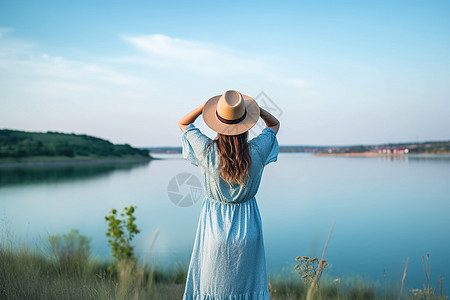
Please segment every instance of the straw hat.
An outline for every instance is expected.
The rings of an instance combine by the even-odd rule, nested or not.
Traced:
[[[254,99],[247,95],[243,95],[237,91],[233,90],[229,90],[222,95],[214,96],[205,103],[202,113],[204,121],[211,129],[218,133],[226,135],[237,135],[246,132],[256,124],[260,116],[260,108]]]

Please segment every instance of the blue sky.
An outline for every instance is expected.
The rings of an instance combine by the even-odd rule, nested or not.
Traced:
[[[234,88],[255,98],[262,90],[281,108],[279,144],[328,145],[363,144],[450,139],[450,1],[285,1],[273,2],[255,1],[242,3],[237,1],[156,2],[146,1],[0,1],[0,128],[40,131],[48,130],[89,134],[120,143],[129,143],[135,146],[150,146],[179,145],[181,140],[177,122],[183,115],[211,97]],[[207,135],[215,136],[199,119],[196,123]]]

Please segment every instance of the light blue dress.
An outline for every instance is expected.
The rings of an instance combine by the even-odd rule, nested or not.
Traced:
[[[277,160],[278,152],[278,144],[275,131],[267,127],[256,137],[249,141],[252,161],[249,171],[249,179],[245,188],[237,184],[228,184],[219,175],[220,157],[215,143],[208,152],[206,150],[211,140],[191,123],[185,130],[182,137],[182,150],[184,158],[200,168],[205,195],[203,202],[185,287],[184,300],[223,300],[227,299],[240,300],[252,300],[269,299],[268,280],[266,269],[261,219],[255,196],[259,186],[264,166]]]

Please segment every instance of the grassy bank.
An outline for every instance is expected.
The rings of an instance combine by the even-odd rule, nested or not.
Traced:
[[[150,266],[144,269],[139,265],[131,262],[118,267],[117,271],[109,271],[107,262],[94,259],[81,259],[74,257],[69,260],[61,260],[51,253],[40,253],[26,249],[14,249],[0,246],[0,299],[165,299],[181,299],[183,294],[186,275],[186,267],[181,267],[170,270],[155,269]],[[377,284],[368,280],[357,277],[336,281],[328,278],[324,278],[314,299],[397,299],[398,292],[387,291],[382,295],[376,295]],[[307,290],[299,277],[289,276],[281,274],[270,278],[271,299],[305,299]],[[416,296],[412,295],[410,291],[405,291],[403,299],[428,299],[420,295]],[[429,299],[445,299],[437,297]]]
[[[185,271],[180,269],[168,271],[154,270],[147,270],[141,278],[139,269],[130,265],[128,271],[126,267],[122,268],[119,272],[108,272],[108,263],[91,259],[84,262],[72,264],[65,264],[51,256],[48,256],[27,250],[15,250],[0,248],[0,299],[127,299],[181,299],[184,289]]]
[[[2,248],[0,252],[0,299],[7,299],[156,299],[182,299],[186,274],[186,270],[181,268],[169,271],[156,270],[151,268],[147,269],[142,277],[139,269],[132,266],[125,266],[116,273],[108,272],[108,264],[100,261],[90,260],[82,264],[76,264],[71,266],[63,265],[55,259],[26,250],[13,251]],[[299,279],[279,277],[271,281],[271,291],[272,299],[305,299],[306,289]],[[348,291],[340,291],[339,299],[376,299],[374,287],[368,285],[351,287]],[[338,292],[336,285],[323,283],[321,299],[338,299]]]
[[[108,236],[114,260],[108,261],[92,257],[90,244],[91,239],[74,230],[62,235],[50,235],[43,248],[32,249],[15,245],[9,231],[4,227],[0,233],[0,299],[134,299],[182,299],[187,275],[187,263],[169,266],[156,267],[147,263],[158,234],[157,230],[143,262],[133,255],[133,247],[129,244],[133,236],[122,235],[125,230],[121,224],[125,221],[127,228],[133,227],[132,234],[140,233],[134,223],[134,206],[129,206],[120,215],[114,208],[105,219],[108,223]],[[324,259],[318,266],[319,261],[317,257],[297,256],[297,264],[294,269],[270,275],[269,284],[271,300],[298,299],[316,300],[335,299],[440,299],[449,299],[430,284],[430,271],[429,258],[427,254],[424,269],[428,283],[425,282],[423,290],[403,290],[403,284],[407,269],[409,259],[407,260],[400,290],[397,282],[375,282],[370,279],[359,276],[354,276],[336,279],[325,274],[320,276],[328,264]],[[309,289],[313,281],[319,288]],[[115,237],[125,237],[126,241],[121,241]],[[312,298],[307,296],[313,290]],[[442,285],[442,273],[439,281]],[[319,281],[312,280],[320,277]]]

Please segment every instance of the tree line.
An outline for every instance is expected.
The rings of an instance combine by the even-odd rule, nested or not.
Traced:
[[[118,157],[129,156],[136,156],[149,157],[149,151],[147,150],[134,148],[127,144],[114,144],[106,140],[86,135],[70,134],[49,131],[45,133],[35,132],[29,132],[13,130],[0,130],[0,158],[11,157],[17,158],[37,156],[63,156],[67,157],[84,156]]]

